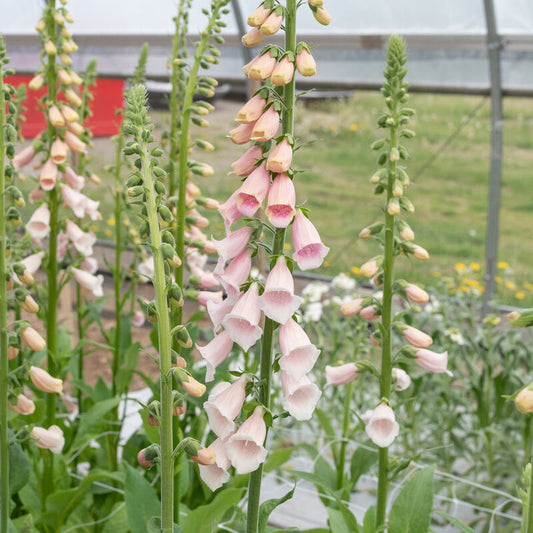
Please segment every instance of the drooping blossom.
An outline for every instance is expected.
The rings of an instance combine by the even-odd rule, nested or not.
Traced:
[[[209,449],[215,453],[215,463],[210,465],[199,465],[200,477],[212,491],[216,490],[229,480],[230,476],[228,472],[231,464],[226,452],[226,439],[217,438],[214,442],[209,445]]]
[[[56,424],[47,429],[37,426],[32,429],[30,435],[32,439],[36,440],[35,445],[40,448],[45,449],[49,449],[52,453],[57,454],[61,453],[65,441],[62,430]]]
[[[50,232],[50,212],[47,204],[45,202],[35,210],[26,226],[26,230],[30,235],[33,240],[39,240],[47,237]]]
[[[392,376],[396,382],[395,386],[395,390],[399,392],[408,389],[411,384],[411,379],[409,375],[403,369],[399,368],[392,368]]]
[[[247,123],[254,122],[262,115],[264,108],[266,104],[266,100],[262,98],[260,94],[256,94],[241,108],[237,114],[236,121],[243,123]]]
[[[208,382],[213,381],[216,368],[228,357],[231,352],[234,343],[225,331],[223,331],[217,335],[205,346],[201,346],[197,345],[197,348],[206,363],[207,368],[205,381]]]
[[[63,381],[60,379],[52,377],[47,371],[39,367],[31,366],[30,368],[29,375],[32,382],[38,389],[44,392],[62,394],[63,390]]]
[[[207,309],[209,317],[213,324],[213,328],[216,333],[219,330],[225,317],[231,312],[237,300],[238,295],[234,296],[236,297],[230,298],[229,297],[220,302],[221,303],[216,303],[212,301],[207,301]]]
[[[225,238],[218,241],[212,238],[214,244],[219,256],[219,261],[214,272],[219,274],[221,273],[226,262],[234,258],[242,252],[247,246],[253,232],[251,227],[246,226],[231,233]]]
[[[62,184],[61,187],[61,191],[65,207],[72,209],[74,215],[78,218],[84,217],[85,213],[86,205],[88,198],[83,194],[78,191],[73,189],[66,185]]]
[[[223,287],[228,297],[236,300],[236,299],[240,293],[240,286],[247,281],[251,268],[252,257],[252,252],[250,249],[246,249],[231,261],[222,274],[215,274],[215,277]]]
[[[81,270],[76,268],[72,268],[73,273],[77,283],[86,289],[92,292],[95,297],[103,297],[103,290],[102,286],[103,284],[104,278],[101,274],[96,276],[84,270]]]
[[[262,159],[263,156],[261,147],[258,145],[254,145],[246,151],[242,156],[231,164],[234,173],[237,175],[242,177],[247,176],[256,168],[258,161]]]
[[[385,448],[389,447],[399,433],[399,424],[396,422],[394,412],[388,404],[383,402],[378,405],[372,412],[366,424],[366,432],[369,437],[378,447]]]
[[[35,274],[39,269],[41,265],[43,256],[46,255],[42,251],[37,253],[29,255],[19,262],[25,267],[25,270],[31,275]]]
[[[13,158],[12,163],[15,169],[17,170],[25,166],[31,162],[35,155],[35,147],[31,144],[25,148]]]
[[[356,298],[346,302],[341,305],[340,310],[341,314],[346,317],[351,316],[357,315],[363,308],[362,304],[364,300],[363,298]]]
[[[425,333],[411,326],[405,326],[402,330],[402,334],[407,342],[414,346],[418,348],[428,348],[433,342],[431,337]]]
[[[343,385],[348,383],[354,380],[358,377],[358,369],[355,363],[349,363],[342,365],[338,366],[334,366],[326,365],[326,375],[327,385],[334,386]]]
[[[243,216],[242,212],[239,209],[236,201],[236,197],[239,191],[235,191],[226,201],[219,206],[218,210],[222,217],[224,218],[226,233],[228,236],[231,232],[231,226],[233,222],[234,222]]]
[[[15,404],[8,403],[9,408],[17,414],[26,415],[32,414],[35,410],[35,404],[33,401],[23,394],[19,394],[17,397],[17,403]]]
[[[154,260],[151,254],[147,259],[137,265],[137,272],[140,276],[141,283],[145,283],[149,281],[149,279],[153,279],[155,270],[154,264]]]
[[[329,251],[329,248],[323,245],[317,230],[308,218],[304,215],[302,211],[298,209],[292,227],[292,236],[293,246],[295,250],[293,257],[301,270],[306,270],[318,268]]]
[[[266,166],[267,170],[277,173],[284,173],[289,170],[292,163],[293,154],[293,150],[291,145],[285,136],[270,152],[267,158]]]
[[[80,191],[84,187],[85,179],[81,176],[77,175],[72,168],[66,167],[65,171],[63,175],[64,179],[68,186],[75,190]]]
[[[319,388],[313,383],[309,379],[305,374],[298,381],[292,377],[288,372],[281,371],[281,380],[283,392],[283,407],[297,420],[301,421],[310,419],[322,394]]]
[[[447,369],[448,355],[446,351],[442,353],[437,353],[427,349],[419,349],[415,355],[415,362],[424,369],[436,373],[445,373],[450,376],[453,376],[452,372]]]
[[[272,74],[271,79],[272,83],[277,86],[282,86],[286,85],[292,81],[294,74],[295,66],[294,62],[289,59],[288,56],[284,56],[281,60],[276,66]]]
[[[93,246],[96,241],[96,236],[91,232],[85,232],[72,221],[67,219],[66,226],[66,234],[78,252],[86,256],[89,256],[93,255]]]
[[[267,52],[255,58],[246,66],[243,69],[248,77],[256,81],[263,81],[270,77],[276,65],[276,58],[273,57],[270,52]]]
[[[222,382],[216,385],[209,396],[208,400],[203,405],[204,409],[207,413],[211,430],[218,436],[222,438],[229,436],[235,429],[235,419],[241,411],[243,405],[245,400],[245,390],[248,378],[244,375],[232,384],[226,382]]]
[[[283,325],[279,328],[279,339],[282,356],[279,361],[281,369],[290,374],[296,380],[300,379],[303,375],[310,371],[314,365],[320,353],[320,351],[312,343],[302,327],[291,318]]]
[[[264,112],[258,120],[254,123],[250,138],[252,140],[260,142],[265,142],[275,137],[280,125],[280,116],[272,104],[265,112]]]
[[[303,76],[312,76],[316,74],[316,63],[313,57],[307,48],[303,47],[302,48],[296,57],[296,67],[299,73]]]
[[[52,159],[48,159],[43,166],[40,173],[39,177],[39,181],[41,188],[45,191],[49,191],[53,189],[56,183],[58,171],[56,163]]]
[[[32,350],[36,352],[42,351],[46,346],[46,341],[42,337],[33,327],[28,327],[21,330],[21,340]]]
[[[264,164],[258,167],[249,175],[236,192],[235,200],[238,210],[244,215],[248,217],[252,217],[263,202],[268,193],[270,185],[270,176]]]
[[[277,228],[286,228],[292,220],[295,214],[295,191],[293,182],[285,172],[277,175],[271,185],[268,195],[267,207],[265,212],[272,225]]]

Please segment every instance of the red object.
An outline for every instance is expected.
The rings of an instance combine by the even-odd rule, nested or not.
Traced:
[[[121,120],[121,116],[116,116],[116,110],[123,108],[123,98],[124,80],[120,79],[99,78],[91,89],[94,99],[90,104],[93,115],[87,120],[86,125],[95,137],[110,136],[118,133]],[[25,113],[26,120],[22,126],[22,133],[25,138],[33,138],[43,130],[46,126],[44,115],[39,109],[38,100],[46,93],[46,89],[35,91],[28,89],[27,98],[23,105],[28,109]],[[7,78],[7,82],[17,87],[23,83],[28,84],[33,76],[21,75],[15,75]],[[64,100],[63,96],[60,94],[59,100]]]

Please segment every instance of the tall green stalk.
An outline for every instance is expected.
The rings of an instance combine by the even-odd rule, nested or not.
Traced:
[[[342,440],[340,445],[339,456],[337,467],[337,490],[341,490],[343,487],[346,456],[346,450],[348,442],[348,437],[350,417],[350,409],[351,399],[353,392],[353,382],[350,382],[347,386],[345,391],[344,412],[343,423]]]
[[[530,462],[531,466],[530,471],[529,487],[528,494],[527,522],[527,526],[526,533],[533,533],[533,472],[532,474],[533,466],[533,438],[532,440],[530,454]],[[533,426],[533,417],[531,420],[531,426]]]
[[[261,348],[259,402],[270,410],[270,403],[272,368],[272,354],[273,334],[276,323],[271,318],[265,318],[263,337]],[[261,485],[263,470],[263,466],[261,463],[257,470],[250,474],[248,493],[247,526],[246,533],[257,533],[258,529]],[[293,135],[294,129],[295,83],[294,75],[292,81],[284,86],[283,97],[283,102],[282,133]],[[296,18],[297,4],[296,0],[287,0],[285,24],[285,49],[296,55]],[[274,238],[272,253],[274,257],[283,253],[286,229],[277,229]]]

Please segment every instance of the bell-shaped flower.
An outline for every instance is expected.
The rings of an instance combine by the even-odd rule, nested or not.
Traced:
[[[276,65],[276,59],[268,52],[267,52],[255,58],[247,65],[243,69],[248,77],[256,81],[263,81],[270,77]]]
[[[248,123],[255,122],[262,114],[264,110],[266,104],[266,100],[259,95],[261,94],[256,94],[240,109],[235,120],[241,123]]]
[[[256,168],[257,163],[263,156],[262,148],[258,145],[254,145],[246,151],[242,156],[231,164],[234,173],[237,175],[242,177],[247,176]]]
[[[224,203],[219,206],[218,210],[224,220],[225,227],[227,236],[231,231],[231,226],[233,222],[234,222],[243,216],[237,204],[236,199],[238,193],[238,189]]]
[[[399,433],[399,426],[395,419],[394,412],[390,406],[385,403],[380,403],[372,412],[366,424],[366,433],[370,438],[378,447],[385,448],[389,447]]]
[[[322,264],[323,259],[330,250],[322,243],[318,232],[309,219],[305,216],[301,210],[298,210],[292,227],[292,239],[295,252],[292,257],[297,263],[301,270],[307,270],[317,268]]]
[[[65,132],[65,141],[68,146],[73,152],[78,153],[85,153],[86,149],[86,144],[78,138],[79,137],[70,131]]]
[[[409,375],[403,369],[399,368],[392,368],[392,376],[395,381],[395,390],[399,392],[408,389],[411,384],[411,379]]]
[[[86,256],[90,256],[93,255],[93,248],[92,248],[96,241],[95,235],[91,232],[84,232],[73,222],[67,219],[66,228],[66,232],[68,237],[78,252]]]
[[[267,317],[281,324],[285,324],[299,307],[303,298],[294,295],[294,281],[291,273],[288,267],[284,256],[279,256],[274,267],[269,274],[266,281],[264,293],[259,297],[259,305]]]
[[[25,415],[33,414],[35,410],[35,403],[30,399],[23,394],[19,394],[17,397],[17,402],[15,405],[8,403],[9,408],[13,411],[18,414]]]
[[[80,266],[82,270],[91,274],[95,274],[98,270],[98,261],[96,258],[92,257],[85,257]]]
[[[95,201],[89,198],[87,198],[85,206],[85,214],[93,221],[97,221],[102,219],[101,215],[98,210],[100,202],[99,201]]]
[[[201,269],[195,267],[191,267],[191,275],[189,278],[189,282],[195,286],[201,289],[208,289],[218,287],[219,283],[215,277],[212,272],[205,272]]]
[[[36,273],[39,269],[42,263],[42,259],[45,255],[44,252],[37,252],[39,253],[32,254],[26,257],[19,262],[25,267],[25,271],[32,275]]]
[[[313,57],[307,48],[303,47],[296,57],[296,67],[299,73],[303,76],[312,76],[316,74],[316,63]]]
[[[221,303],[222,301],[223,295],[222,291],[199,291],[197,295],[196,294],[196,299],[200,305],[206,307],[208,302]]]
[[[283,16],[278,11],[277,9],[274,9],[260,27],[260,31],[262,35],[269,36],[274,35],[280,28],[282,24],[283,20]]]
[[[286,323],[281,326],[279,330],[279,339],[282,356],[279,361],[281,369],[290,374],[295,380],[299,380],[301,377],[312,369],[321,351],[314,346],[301,326],[292,319],[289,319]]]
[[[60,379],[52,377],[47,371],[39,367],[31,366],[29,373],[30,378],[33,384],[40,390],[47,393],[55,393],[62,394],[63,390],[63,381]]]
[[[26,230],[30,235],[33,240],[39,240],[46,237],[50,232],[50,212],[46,203],[43,203],[40,207],[36,209],[28,222],[26,226]]]
[[[253,128],[251,134],[250,139],[259,142],[265,142],[273,138],[277,134],[280,124],[280,116],[272,104],[253,125]]]
[[[65,258],[69,243],[69,238],[65,232],[59,232],[57,240],[57,246],[56,257],[58,261],[62,261]]]
[[[68,208],[72,209],[74,215],[78,218],[84,217],[85,213],[86,205],[88,198],[83,194],[78,191],[73,189],[66,185],[61,184],[61,191],[63,199],[64,205]]]
[[[360,314],[359,312],[360,317],[366,320],[371,321],[378,319],[380,315],[377,312],[377,308],[375,305],[371,305],[361,309]]]
[[[252,283],[247,292],[242,295],[229,313],[223,319],[222,324],[231,339],[239,345],[244,351],[248,351],[257,341],[262,336],[262,329],[258,326],[261,315],[258,298],[258,283]]]
[[[36,440],[35,445],[40,448],[44,449],[48,449],[55,454],[60,454],[64,445],[65,440],[61,429],[57,425],[53,425],[48,429],[36,426],[31,430],[30,435],[32,439]]]
[[[453,376],[453,373],[447,369],[448,358],[448,354],[446,351],[442,353],[438,353],[425,349],[419,349],[415,355],[415,362],[424,369],[436,373],[445,373],[450,376]]]
[[[293,155],[293,150],[291,145],[286,137],[283,138],[270,152],[267,158],[266,168],[270,171],[277,173],[287,172],[291,167]]]
[[[202,357],[206,362],[206,368],[207,366],[205,382],[209,382],[213,381],[216,368],[228,357],[231,352],[234,343],[225,331],[223,331],[217,335],[205,346],[196,345],[196,346]]]
[[[227,298],[221,302],[217,303],[212,301],[208,301],[206,306],[207,308],[208,314],[213,324],[213,328],[215,332],[219,330],[225,317],[231,312],[237,300],[237,296],[231,298]]]
[[[327,385],[334,386],[343,385],[348,383],[354,380],[358,377],[358,369],[355,363],[349,363],[342,365],[338,366],[334,366],[326,365],[326,375]]]
[[[319,388],[313,383],[309,379],[306,375],[302,376],[299,380],[295,380],[289,373],[281,371],[281,380],[284,397],[283,398],[283,407],[297,420],[301,421],[310,419],[322,394]]]
[[[284,172],[276,176],[269,190],[266,212],[268,219],[274,227],[281,228],[286,228],[292,220],[295,214],[295,190],[293,182]]]
[[[295,67],[294,62],[289,60],[286,54],[276,66],[272,74],[271,79],[272,83],[277,86],[282,86],[286,85],[292,81],[294,74]]]
[[[344,302],[340,307],[340,311],[342,315],[346,317],[351,316],[357,315],[363,308],[362,304],[364,300],[363,298],[357,298]]]
[[[46,342],[38,332],[34,328],[30,327],[27,327],[21,330],[21,340],[32,350],[36,352],[42,351],[46,346]]]
[[[210,465],[199,465],[200,477],[213,492],[219,488],[231,478],[228,472],[231,464],[226,452],[226,445],[227,439],[217,438],[208,448],[215,453],[215,463]]]
[[[28,197],[29,201],[33,204],[43,199],[45,193],[40,187],[36,187],[29,193]]]
[[[232,384],[226,382],[222,382],[216,385],[209,396],[208,400],[203,405],[208,416],[210,429],[218,436],[222,438],[226,437],[232,433],[235,429],[235,425],[234,420],[240,413],[246,397],[246,385],[248,381],[248,377],[245,374]]]
[[[12,161],[14,168],[17,170],[25,166],[31,162],[35,155],[35,148],[33,145],[29,145],[16,155],[15,156]]]
[[[77,190],[77,191],[81,190],[84,186],[85,180],[82,176],[77,175],[73,169],[69,167],[67,167],[63,175],[65,182],[73,189]]]
[[[402,329],[402,334],[407,342],[414,346],[418,348],[428,348],[433,342],[432,338],[428,335],[420,330],[411,326],[404,326]]]
[[[268,193],[270,185],[270,175],[263,163],[251,173],[237,190],[235,199],[238,209],[244,216],[253,217],[255,213],[266,197]]]
[[[155,273],[154,260],[151,254],[147,259],[137,265],[137,272],[140,276],[140,282],[145,283],[154,277]]]
[[[58,138],[53,141],[50,151],[50,156],[52,161],[57,165],[62,164],[66,161],[68,150],[68,148],[65,142]]]
[[[410,283],[406,285],[405,292],[406,296],[412,303],[424,304],[429,301],[429,297],[428,293],[419,287]]]
[[[266,425],[263,418],[264,414],[262,406],[257,406],[253,413],[228,440],[226,447],[227,454],[233,466],[235,467],[237,474],[243,474],[255,471],[265,460],[268,452],[263,446],[266,435]]]
[[[252,228],[248,226],[245,226],[233,232],[223,239],[218,241],[212,238],[214,244],[219,256],[219,261],[215,269],[214,273],[221,273],[226,262],[234,258],[242,252],[247,246],[253,232]]]
[[[251,261],[252,252],[250,249],[246,249],[232,260],[222,274],[215,274],[215,278],[217,279],[224,289],[229,298],[236,300],[240,293],[240,286],[247,281],[251,268]]]
[[[251,139],[251,137],[255,122],[245,123],[241,124],[229,132],[229,139],[235,144],[240,145],[248,143]]]
[[[243,45],[248,47],[252,47],[256,46],[262,42],[264,38],[264,36],[261,32],[259,28],[253,27],[248,32],[243,35],[241,40]]]
[[[92,292],[95,297],[103,297],[103,290],[102,286],[104,279],[103,275],[98,275],[96,276],[86,271],[75,268],[72,268],[73,273],[76,280],[79,285]]]
[[[48,159],[43,166],[40,173],[39,177],[39,181],[41,188],[45,191],[49,191],[53,189],[57,180],[57,176],[58,172],[57,166],[52,159]]]
[[[134,327],[141,327],[145,324],[146,318],[143,312],[139,310],[138,310],[133,313],[132,317],[131,322]]]

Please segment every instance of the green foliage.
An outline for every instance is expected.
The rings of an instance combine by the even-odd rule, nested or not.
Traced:
[[[262,503],[259,510],[259,520],[258,533],[265,533],[269,517],[271,513],[275,508],[289,500],[293,497],[296,485],[283,496],[279,498],[273,499],[268,500]]]
[[[150,484],[139,472],[131,466],[127,465],[125,489],[125,500],[129,526],[132,533],[146,533],[146,525],[153,515],[158,516],[160,511],[160,504],[154,489]]]

